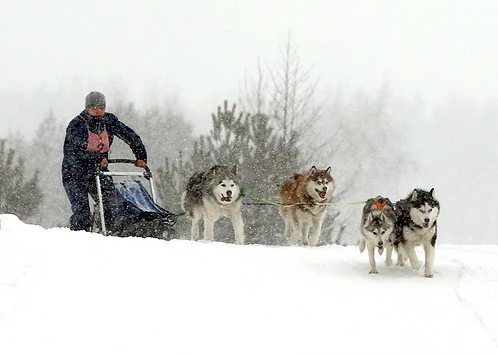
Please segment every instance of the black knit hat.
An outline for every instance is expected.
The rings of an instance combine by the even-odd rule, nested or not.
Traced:
[[[106,106],[106,101],[105,96],[101,93],[96,91],[92,91],[86,96],[85,103],[85,108],[87,109],[93,107],[102,106]]]

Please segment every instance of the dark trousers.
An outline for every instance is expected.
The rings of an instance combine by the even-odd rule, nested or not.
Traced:
[[[88,176],[84,177],[79,177],[63,178],[63,185],[71,205],[72,215],[70,218],[70,230],[81,230],[90,231],[92,224],[89,196],[90,195],[95,202],[98,202],[98,197],[95,176]],[[104,176],[100,178],[104,209],[104,216],[107,230],[110,231],[113,229],[114,215],[114,206],[116,202],[116,195],[118,192],[114,186],[112,178],[108,176]]]

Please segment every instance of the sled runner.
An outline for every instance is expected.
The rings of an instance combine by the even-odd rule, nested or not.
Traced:
[[[132,236],[139,237],[150,237],[169,240],[178,236],[178,233],[172,228],[176,223],[178,215],[168,211],[157,204],[157,202],[151,170],[147,167],[145,171],[135,172],[100,171],[96,176],[96,181],[98,200],[94,207],[93,220],[93,227],[92,231],[101,233],[105,235],[110,235],[124,237]],[[104,203],[101,185],[101,179],[105,176],[111,176],[132,177],[141,178],[149,181],[151,195],[138,179],[133,179],[113,183],[117,190],[110,202],[112,209],[113,218],[112,225],[106,222],[104,215]],[[123,159],[109,159],[109,164],[116,163],[134,164],[135,160]]]

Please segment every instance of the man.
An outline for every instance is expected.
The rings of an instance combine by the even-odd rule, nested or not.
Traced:
[[[135,165],[142,168],[146,168],[147,154],[146,149],[140,137],[130,127],[119,121],[115,115],[106,111],[106,98],[101,92],[92,91],[85,98],[85,109],[68,124],[63,148],[62,179],[63,185],[71,205],[72,213],[70,220],[70,229],[89,231],[92,223],[89,202],[89,193],[96,202],[97,200],[96,176],[98,169],[107,170],[109,150],[115,136],[123,140],[131,149],[136,159]],[[101,186],[104,203],[104,213],[107,229],[112,231],[114,217],[112,208],[113,196],[117,191],[114,187],[111,177],[106,176],[101,179]]]

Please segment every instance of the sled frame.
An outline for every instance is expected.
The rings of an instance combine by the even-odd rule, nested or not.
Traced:
[[[157,203],[157,199],[153,180],[152,173],[148,167],[146,167],[144,172],[122,172],[100,171],[96,176],[96,183],[98,199],[98,206],[101,224],[101,233],[107,236],[108,234],[105,221],[104,210],[103,198],[101,186],[101,177],[106,176],[142,177],[149,181],[149,187],[151,192],[151,196],[154,203]],[[127,159],[109,159],[108,162],[109,164],[114,163],[135,164],[135,160]]]

